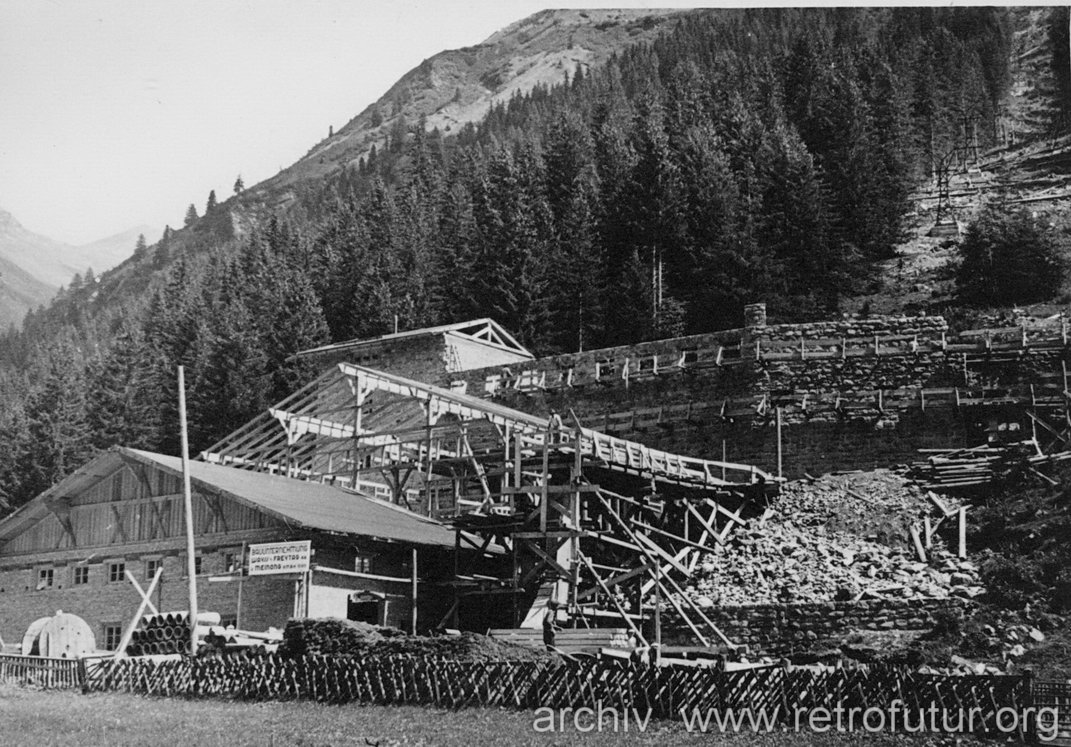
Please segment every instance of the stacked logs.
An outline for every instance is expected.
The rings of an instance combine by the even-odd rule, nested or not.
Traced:
[[[190,623],[188,611],[163,613],[144,616],[140,629],[134,631],[125,652],[130,656],[138,656],[186,653],[189,649],[190,637]],[[219,625],[221,618],[218,613],[206,612],[197,614],[195,632],[201,640],[210,633],[210,626]]]
[[[935,449],[921,450],[928,458],[912,465],[909,474],[922,488],[942,491],[983,486],[1017,471],[1031,474],[1052,484],[1056,481],[1039,470],[1057,462],[1071,460],[1071,451],[1043,454],[1037,453],[1033,440],[1021,443],[1002,446],[985,446],[966,449]]]

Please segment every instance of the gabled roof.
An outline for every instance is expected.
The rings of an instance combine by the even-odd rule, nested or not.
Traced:
[[[355,351],[380,345],[394,341],[425,336],[452,335],[476,341],[532,359],[533,355],[499,324],[489,317],[469,321],[399,332],[361,340],[352,340],[298,352],[294,357],[312,357],[344,351]]]
[[[307,529],[423,545],[455,547],[454,531],[442,523],[365,495],[333,486],[195,461],[190,461],[191,485],[194,491],[218,494],[287,522]],[[7,541],[49,513],[49,503],[73,496],[112,474],[126,463],[144,464],[178,476],[182,474],[181,459],[140,450],[117,447],[95,459],[0,522],[0,543]]]

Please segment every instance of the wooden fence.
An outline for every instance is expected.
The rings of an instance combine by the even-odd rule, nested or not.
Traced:
[[[943,712],[971,714],[974,733],[998,734],[997,714],[1002,708],[1022,709],[1032,701],[1030,678],[1015,676],[961,676],[921,674],[900,668],[874,666],[831,670],[774,667],[733,671],[679,666],[656,667],[624,661],[599,659],[534,662],[465,662],[398,657],[371,659],[313,656],[292,658],[271,655],[254,658],[185,659],[156,662],[137,658],[95,662],[87,667],[85,691],[120,691],[152,695],[197,697],[217,696],[247,700],[305,699],[331,703],[407,704],[453,708],[475,706],[525,709],[599,707],[635,710],[658,719],[679,719],[684,711],[762,709],[778,724],[791,726],[817,709],[863,712],[869,708],[918,714],[934,705]]]
[[[62,659],[10,654],[0,654],[0,682],[12,682],[24,685],[32,685],[45,688],[66,688],[81,687],[84,679],[81,661],[76,659]]]

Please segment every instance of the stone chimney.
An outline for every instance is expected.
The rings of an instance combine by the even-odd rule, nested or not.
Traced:
[[[757,340],[762,337],[767,324],[766,313],[766,304],[763,302],[744,305],[744,326],[741,336],[741,345],[740,354],[742,359],[756,359],[758,355]]]
[[[767,323],[766,304],[763,302],[759,303],[754,303],[745,305],[744,310],[744,326],[749,329],[756,328],[765,328]]]

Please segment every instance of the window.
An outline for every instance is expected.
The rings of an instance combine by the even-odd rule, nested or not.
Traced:
[[[355,571],[359,573],[372,573],[372,565],[373,557],[370,555],[366,555],[358,554],[355,559]]]
[[[233,573],[240,572],[242,563],[238,552],[234,551],[229,551],[224,553],[224,572],[229,573]]]
[[[118,623],[107,623],[102,626],[103,635],[102,637],[104,650],[114,651],[117,649],[122,639],[122,626]]]
[[[237,627],[237,614],[232,614],[230,615],[221,615],[220,626],[225,628],[230,627]]]
[[[36,588],[38,590],[52,588],[54,579],[54,569],[50,568],[41,568],[38,572],[38,580]]]
[[[108,577],[109,583],[116,583],[124,581],[125,569],[125,562],[121,561],[115,562],[109,563],[108,568]]]
[[[158,570],[162,568],[163,563],[162,559],[148,559],[146,562],[145,573],[146,579],[151,581],[155,576]]]
[[[203,573],[203,569],[202,556],[197,555],[194,559],[194,571],[195,575],[200,575]]]
[[[76,566],[73,570],[73,585],[84,585],[88,584],[89,574],[89,568],[86,566]]]

